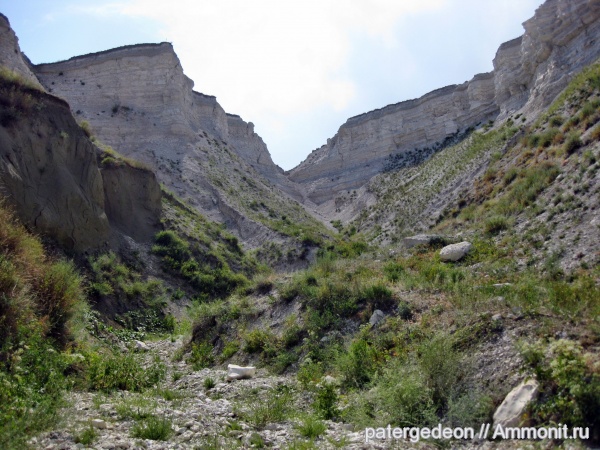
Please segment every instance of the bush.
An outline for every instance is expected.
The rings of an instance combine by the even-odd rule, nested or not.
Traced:
[[[206,377],[203,382],[203,386],[205,390],[209,390],[215,387],[216,385],[216,383],[214,379],[210,377]]]
[[[86,353],[85,365],[87,381],[90,389],[107,392],[118,390],[123,390],[139,392],[151,387],[155,385],[165,378],[166,374],[166,368],[157,357],[149,367],[143,367],[143,362],[141,357],[137,355],[116,353],[110,354]]]
[[[324,382],[318,386],[315,396],[315,399],[312,406],[319,417],[326,420],[331,420],[339,415],[339,411],[337,407],[338,399],[338,395],[337,388],[331,383]]]
[[[494,411],[494,404],[491,398],[478,392],[467,392],[456,398],[450,398],[448,404],[448,410],[447,417],[449,424],[453,427],[471,427],[475,429],[483,423],[490,422]]]
[[[554,127],[558,127],[564,123],[564,118],[561,116],[552,116],[549,122],[550,126]]]
[[[540,425],[547,425],[551,423],[561,423],[571,427],[578,426],[589,427],[597,432],[600,428],[600,376],[595,368],[599,363],[597,355],[584,352],[581,346],[578,342],[561,339],[552,342],[547,346],[541,342],[522,345],[521,352],[525,361],[533,371],[541,385],[542,396],[532,407],[532,416],[535,422]]]
[[[382,309],[387,310],[394,306],[396,302],[392,292],[384,283],[376,283],[363,288],[359,295],[360,296],[359,301],[364,301],[375,309]]]
[[[270,423],[281,422],[288,418],[293,409],[293,396],[289,387],[283,385],[270,390],[266,394],[266,398],[256,397],[252,399],[245,405],[245,409],[241,414],[242,418],[260,429]]]
[[[371,379],[377,370],[379,363],[379,356],[375,348],[363,338],[360,337],[352,342],[347,350],[340,353],[337,358],[335,364],[343,382],[344,386],[352,388],[360,388],[366,385]]]
[[[389,262],[384,266],[383,270],[386,277],[388,281],[393,282],[397,282],[400,278],[404,271],[404,267],[400,263],[394,262]]]
[[[425,384],[423,374],[413,365],[399,359],[393,359],[383,371],[382,375],[378,376],[374,382],[373,399],[373,417],[377,417],[377,423],[389,423],[395,426],[423,427],[436,424],[440,421],[436,415],[436,409],[432,397],[431,389]]]
[[[463,369],[460,356],[453,348],[451,339],[445,335],[441,335],[421,344],[419,351],[419,356],[418,363],[425,377],[424,381],[429,388],[435,405],[440,409],[444,409],[452,394],[456,391],[460,391],[458,384]]]

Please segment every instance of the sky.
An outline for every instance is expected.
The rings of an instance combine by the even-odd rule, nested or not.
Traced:
[[[0,0],[0,12],[7,16],[19,39],[21,49],[33,63],[53,62],[79,55],[137,43],[168,41],[172,43],[187,76],[194,80],[196,91],[215,96],[224,110],[255,124],[255,130],[265,141],[275,163],[288,170],[300,163],[311,151],[326,143],[349,117],[405,100],[417,98],[437,88],[465,82],[478,73],[491,71],[493,58],[500,44],[523,34],[522,23],[531,17],[543,0],[261,0]]]

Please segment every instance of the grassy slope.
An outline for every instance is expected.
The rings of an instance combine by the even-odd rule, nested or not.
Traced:
[[[598,204],[599,119],[600,67],[594,66],[575,80],[542,119],[530,128],[521,127],[520,140],[507,141],[515,132],[511,121],[499,130],[472,136],[467,140],[434,156],[419,169],[414,168],[394,175],[384,174],[387,186],[380,196],[387,200],[370,212],[372,217],[359,219],[376,224],[388,209],[402,201],[406,211],[419,211],[456,175],[456,166],[460,163],[479,165],[492,155],[486,172],[448,208],[434,231],[451,236],[459,232],[475,245],[467,259],[457,263],[441,263],[437,247],[419,247],[405,252],[375,250],[361,255],[328,252],[310,269],[283,280],[266,280],[262,289],[199,309],[195,343],[201,347],[206,336],[217,342],[218,358],[258,362],[276,371],[297,369],[298,380],[313,398],[316,414],[365,426],[386,423],[401,425],[432,425],[442,420],[457,426],[476,426],[488,420],[509,389],[524,375],[537,377],[543,393],[529,411],[533,424],[546,425],[556,422],[600,428],[600,292],[596,226],[588,226]],[[260,304],[267,302],[266,311],[294,311],[271,327],[267,312],[261,315]],[[376,329],[367,325],[373,310],[382,309],[389,317]],[[566,247],[579,247],[588,251],[557,251],[556,242],[563,240]],[[319,383],[327,373],[338,381],[331,389]],[[395,232],[402,234],[401,222]]]

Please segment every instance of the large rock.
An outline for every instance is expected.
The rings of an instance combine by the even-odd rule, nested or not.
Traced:
[[[529,380],[523,382],[513,389],[506,397],[494,414],[493,421],[495,426],[499,425],[503,427],[513,427],[521,425],[523,419],[523,415],[529,403],[537,398],[539,386],[537,380]]]
[[[457,261],[463,258],[472,249],[472,244],[468,242],[464,241],[459,243],[453,244],[443,247],[440,251],[440,259],[443,261]]]
[[[384,319],[385,321],[385,313],[378,309],[373,312],[373,313],[369,321],[369,322],[372,327],[377,327]]]
[[[247,379],[251,378],[255,376],[256,368],[251,366],[246,367],[230,364],[229,363],[228,368],[227,381],[230,381],[243,379]]]

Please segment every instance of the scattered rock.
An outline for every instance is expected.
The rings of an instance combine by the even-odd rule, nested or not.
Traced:
[[[472,244],[468,242],[464,241],[459,243],[449,245],[445,247],[440,250],[440,259],[443,261],[457,261],[463,258],[472,248]]]
[[[537,380],[529,380],[521,383],[509,393],[494,414],[493,419],[494,425],[500,425],[503,427],[512,427],[519,426],[523,419],[523,415],[529,403],[537,398],[539,386]]]
[[[231,364],[229,364],[228,367],[227,381],[238,380],[243,379],[247,379],[251,378],[255,376],[256,368],[251,366],[245,367],[240,366]]]

